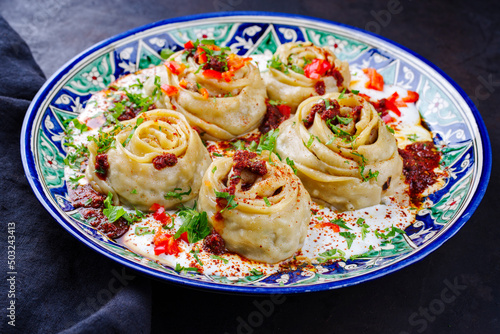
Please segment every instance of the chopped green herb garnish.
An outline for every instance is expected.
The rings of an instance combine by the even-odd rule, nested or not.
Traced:
[[[75,117],[72,121],[73,124],[75,128],[79,130],[82,133],[88,130],[89,129],[85,123],[80,123],[78,119],[76,118]]]
[[[174,270],[178,272],[187,271],[194,271],[198,272],[199,270],[198,268],[192,267],[184,267],[177,263],[174,269]]]
[[[183,219],[183,223],[179,229],[174,236],[175,239],[178,239],[182,234],[187,231],[189,243],[194,243],[198,241],[203,239],[210,234],[211,231],[208,222],[207,212],[198,212],[192,208],[188,208],[184,207],[178,211],[177,215]]]
[[[217,171],[217,166],[214,166],[213,170],[212,168],[212,173],[215,173],[216,169]]]
[[[196,260],[200,266],[203,266],[203,262],[199,259],[198,254],[200,252],[199,249],[194,249],[189,252],[192,254],[193,254],[193,256]]]
[[[418,137],[416,134],[410,134],[412,135],[407,135],[407,138],[412,142],[413,142],[417,141]]]
[[[288,157],[286,157],[286,162],[292,169],[295,175],[296,173],[297,175],[297,167],[296,169],[295,164],[293,160]]]
[[[356,95],[360,94],[359,93],[359,90],[351,90],[352,93]]]
[[[215,190],[214,191],[214,192],[217,198],[219,198],[226,199],[227,203],[226,207],[224,208],[220,211],[221,213],[225,211],[226,210],[231,210],[237,207],[238,205],[234,199],[235,197],[235,195],[230,195],[229,193],[225,192],[219,192]]]
[[[386,125],[387,130],[393,134],[395,133],[395,130],[391,127],[388,125]]]
[[[141,236],[150,234],[154,234],[157,232],[154,229],[151,231],[150,232],[149,227],[145,226],[144,227],[136,226],[134,232],[137,236]]]
[[[291,65],[291,69],[295,72],[303,75],[304,74],[304,70],[300,67],[296,65]]]
[[[343,251],[336,249],[332,249],[319,254],[318,253],[319,258],[317,258],[318,262],[323,263],[329,261],[327,260],[345,259],[345,254]]]
[[[340,232],[339,235],[345,238],[348,245],[349,250],[350,249],[353,242],[356,237],[357,236],[353,233],[349,232]]]
[[[315,136],[311,134],[309,139],[307,143],[306,142],[306,147],[309,148],[310,148],[314,141]]]
[[[129,224],[140,220],[144,215],[141,211],[136,210],[135,214],[131,214],[126,211],[122,206],[116,206],[112,205],[112,201],[113,195],[110,191],[105,199],[104,204],[105,208],[103,210],[103,214],[107,217],[109,222],[112,223],[123,217]]]
[[[226,259],[216,255],[211,255],[209,256],[213,259],[215,259],[223,261],[224,264],[227,264],[229,261]]]
[[[136,122],[136,124],[129,135],[122,144],[122,145],[124,148],[126,144],[127,145],[133,136],[137,127],[145,120],[142,118],[138,118]]]
[[[74,184],[73,185],[73,189],[74,189],[78,186],[79,182],[79,180],[83,179],[85,176],[83,175],[79,175],[81,176],[71,177],[69,179],[70,183]]]
[[[376,236],[381,239],[387,239],[396,235],[396,233],[405,234],[405,231],[402,230],[393,226],[392,226],[390,231],[389,232],[385,234],[376,230],[375,233]]]
[[[339,122],[341,124],[347,125],[351,123],[353,120],[353,118],[347,117],[341,117],[337,115],[336,118]]]
[[[279,130],[280,129],[276,128],[261,136],[260,139],[259,143],[256,149],[256,153],[260,155],[262,151],[266,150],[270,152],[274,152],[276,145],[276,141],[279,134]]]
[[[255,268],[253,268],[250,270],[250,274],[254,276],[262,276],[263,274],[264,273],[260,271]]]
[[[331,220],[330,222],[339,226],[340,227],[350,230],[351,230],[351,228],[347,226],[345,221],[342,219],[334,219],[336,220]]]
[[[345,98],[344,97],[344,96],[346,89],[344,88],[340,95],[339,94],[338,100]]]
[[[175,52],[169,48],[165,48],[161,50],[160,53],[161,58],[166,59],[167,59]]]
[[[190,187],[188,191],[182,192],[178,192],[183,190],[181,189],[183,188],[175,188],[174,191],[170,191],[165,194],[164,197],[167,200],[175,198],[175,199],[182,200],[182,196],[188,196],[190,195],[192,190],[191,187]]]
[[[271,204],[268,199],[267,197],[263,197],[263,199],[267,207],[270,207],[271,205]]]
[[[225,156],[219,153],[215,152],[212,154],[217,157],[223,157]]]

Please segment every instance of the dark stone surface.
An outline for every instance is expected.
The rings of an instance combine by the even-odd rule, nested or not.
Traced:
[[[255,333],[486,333],[500,333],[500,267],[499,226],[495,191],[500,185],[494,169],[498,161],[499,140],[500,68],[500,5],[493,1],[400,1],[401,10],[389,18],[381,12],[388,9],[388,1],[259,1],[245,2],[240,0],[194,1],[137,1],[132,4],[115,0],[105,1],[48,0],[42,1],[4,1],[0,5],[0,12],[27,42],[44,73],[49,76],[73,56],[100,40],[141,25],[166,18],[219,10],[256,10],[288,12],[328,19],[362,28],[368,27],[383,36],[410,48],[435,64],[448,74],[475,100],[488,129],[493,147],[493,173],[487,193],[477,211],[457,234],[436,251],[421,261],[395,273],[357,286],[311,294],[282,296],[270,307],[270,297],[220,295],[204,291],[196,291],[152,280],[152,332],[196,333],[200,332]],[[47,305],[57,303],[56,295],[44,295]],[[62,236],[66,233],[53,221],[53,226]],[[81,254],[94,253],[76,245]],[[67,310],[68,314],[75,311],[76,300]],[[255,304],[265,305],[269,311],[263,311]],[[454,293],[448,286],[459,285]],[[50,271],[49,263],[42,269]],[[44,211],[38,204],[35,210]]]

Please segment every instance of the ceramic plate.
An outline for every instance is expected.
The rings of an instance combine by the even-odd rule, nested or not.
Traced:
[[[37,197],[54,218],[70,233],[86,245],[121,264],[157,278],[189,286],[229,292],[256,293],[289,293],[315,291],[343,287],[376,278],[398,270],[426,256],[458,231],[474,212],[485,192],[491,169],[491,150],[487,133],[478,111],[464,92],[445,74],[420,56],[395,43],[358,29],[323,20],[292,15],[251,12],[198,15],[167,20],[138,28],[101,42],[74,58],[48,80],[34,99],[26,115],[21,136],[21,149],[25,173]],[[416,107],[433,133],[436,145],[443,145],[443,162],[450,174],[445,186],[428,198],[430,206],[418,212],[417,221],[406,230],[406,234],[365,257],[327,265],[317,265],[314,269],[236,279],[196,274],[178,273],[132,252],[105,237],[81,220],[68,199],[67,186],[63,178],[65,149],[61,142],[63,135],[63,122],[80,114],[92,94],[101,90],[119,77],[161,62],[160,50],[167,47],[176,50],[183,48],[185,41],[198,39],[214,39],[220,45],[239,47],[239,55],[273,54],[279,44],[298,41],[310,41],[319,46],[327,45],[334,49],[337,56],[353,65],[376,68],[384,77],[387,83],[396,84],[421,95]]]

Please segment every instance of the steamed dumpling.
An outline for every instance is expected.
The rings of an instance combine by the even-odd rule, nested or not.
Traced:
[[[295,117],[283,123],[280,127],[280,133],[277,140],[277,151],[283,158],[287,157],[294,161],[299,176],[312,197],[323,201],[338,210],[353,210],[379,204],[382,196],[391,194],[395,184],[400,183],[402,171],[402,160],[398,153],[396,141],[376,112],[373,106],[357,95],[349,94],[330,93],[321,97],[311,97],[299,105]]]
[[[90,154],[89,162],[86,174],[93,188],[104,194],[112,193],[115,204],[123,203],[141,210],[148,210],[155,202],[167,208],[175,208],[178,204],[194,199],[198,194],[204,172],[211,163],[211,159],[197,132],[190,127],[183,115],[171,110],[159,109],[142,113],[136,118],[121,123],[123,128],[117,128],[101,133],[95,141],[91,141],[88,147]],[[109,149],[102,152],[102,145],[97,145],[106,137],[111,139],[113,143]]]
[[[281,162],[274,153],[269,158],[269,152],[265,151],[260,155],[246,151],[237,151],[233,157],[220,158],[214,161],[205,174],[197,208],[201,211],[206,211],[213,227],[223,238],[228,249],[244,256],[248,259],[270,263],[275,263],[293,256],[301,247],[305,239],[311,215],[310,208],[310,197],[299,179],[288,165]]]
[[[195,48],[187,49],[172,55],[165,64],[165,69],[167,76],[166,84],[177,89],[177,93],[172,93],[169,101],[174,109],[182,113],[192,125],[197,127],[201,133],[216,139],[228,140],[252,130],[259,126],[266,111],[266,90],[258,68],[250,62],[251,58],[243,58],[229,52],[214,45],[200,45]]]

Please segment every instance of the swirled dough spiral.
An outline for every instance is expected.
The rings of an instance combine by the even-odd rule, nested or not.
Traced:
[[[96,173],[95,165],[98,147],[94,141],[88,145],[90,156],[86,175],[93,188],[102,193],[113,193],[114,205],[121,203],[143,210],[148,210],[155,202],[168,208],[174,208],[180,203],[194,199],[198,194],[204,172],[212,161],[209,154],[197,133],[190,126],[182,114],[171,110],[159,109],[142,113],[137,118],[121,123],[125,127],[115,136],[115,145],[106,152],[109,168],[105,179],[100,179]],[[173,166],[156,169],[152,161],[157,157],[166,154],[176,155],[177,161]],[[191,189],[189,195],[183,195],[180,199],[173,197],[165,198],[165,194],[169,192],[186,193]],[[144,119],[139,125],[138,119]]]
[[[238,205],[233,209],[223,211],[217,219],[217,215],[221,208],[217,203],[215,191],[224,192],[233,177],[238,177],[235,173],[233,158],[227,157],[218,159],[213,162],[204,176],[198,206],[199,210],[206,211],[214,228],[223,238],[228,249],[244,256],[249,259],[270,263],[275,263],[290,257],[301,248],[305,238],[311,215],[310,208],[310,197],[299,179],[288,165],[281,162],[274,154],[269,159],[269,151],[264,151],[261,156],[254,158],[265,162],[266,170],[265,175],[258,176],[246,171],[241,172],[241,181],[236,186],[234,192],[234,200]]]
[[[379,204],[383,195],[389,195],[396,184],[400,182],[402,170],[402,160],[398,153],[396,141],[371,104],[355,94],[345,94],[339,99],[340,93],[331,93],[320,97],[311,97],[300,104],[295,117],[283,123],[280,127],[280,133],[277,140],[277,151],[283,158],[288,157],[294,161],[300,178],[312,197],[322,200],[339,210],[353,210]],[[338,116],[346,123],[351,117],[352,121],[347,124],[336,124],[337,136],[319,112],[313,113],[322,105],[326,107],[325,98],[332,104],[338,101]],[[312,123],[307,129],[308,118]],[[339,118],[335,118],[332,124]]]
[[[228,140],[252,130],[259,126],[266,111],[266,89],[258,68],[249,61],[242,67],[232,72],[233,76],[229,82],[224,80],[207,77],[203,74],[203,64],[199,65],[192,56],[187,58],[187,68],[179,74],[172,73],[169,69],[165,69],[168,75],[168,84],[179,88],[179,93],[169,98],[174,109],[182,113],[187,119],[191,125],[196,126],[211,137],[223,140]],[[184,50],[172,55],[171,60],[181,64]],[[207,90],[208,97],[201,93],[202,88]],[[182,87],[181,82],[186,83],[187,87]]]
[[[319,81],[323,81],[325,93],[334,92],[339,92],[349,87],[350,80],[349,63],[339,60],[331,50],[327,47],[318,47],[309,42],[302,42],[300,43],[288,43],[280,45],[273,56],[273,58],[280,62],[283,66],[281,70],[268,66],[269,72],[265,73],[263,76],[267,88],[267,92],[270,99],[284,101],[292,108],[293,113],[299,104],[307,98],[314,95],[318,95],[315,86]],[[296,72],[293,68],[295,67],[303,70],[307,63],[315,59],[327,60],[330,63],[332,70],[341,75],[342,80],[336,79],[331,72],[323,76],[319,79],[312,79],[303,74]]]

